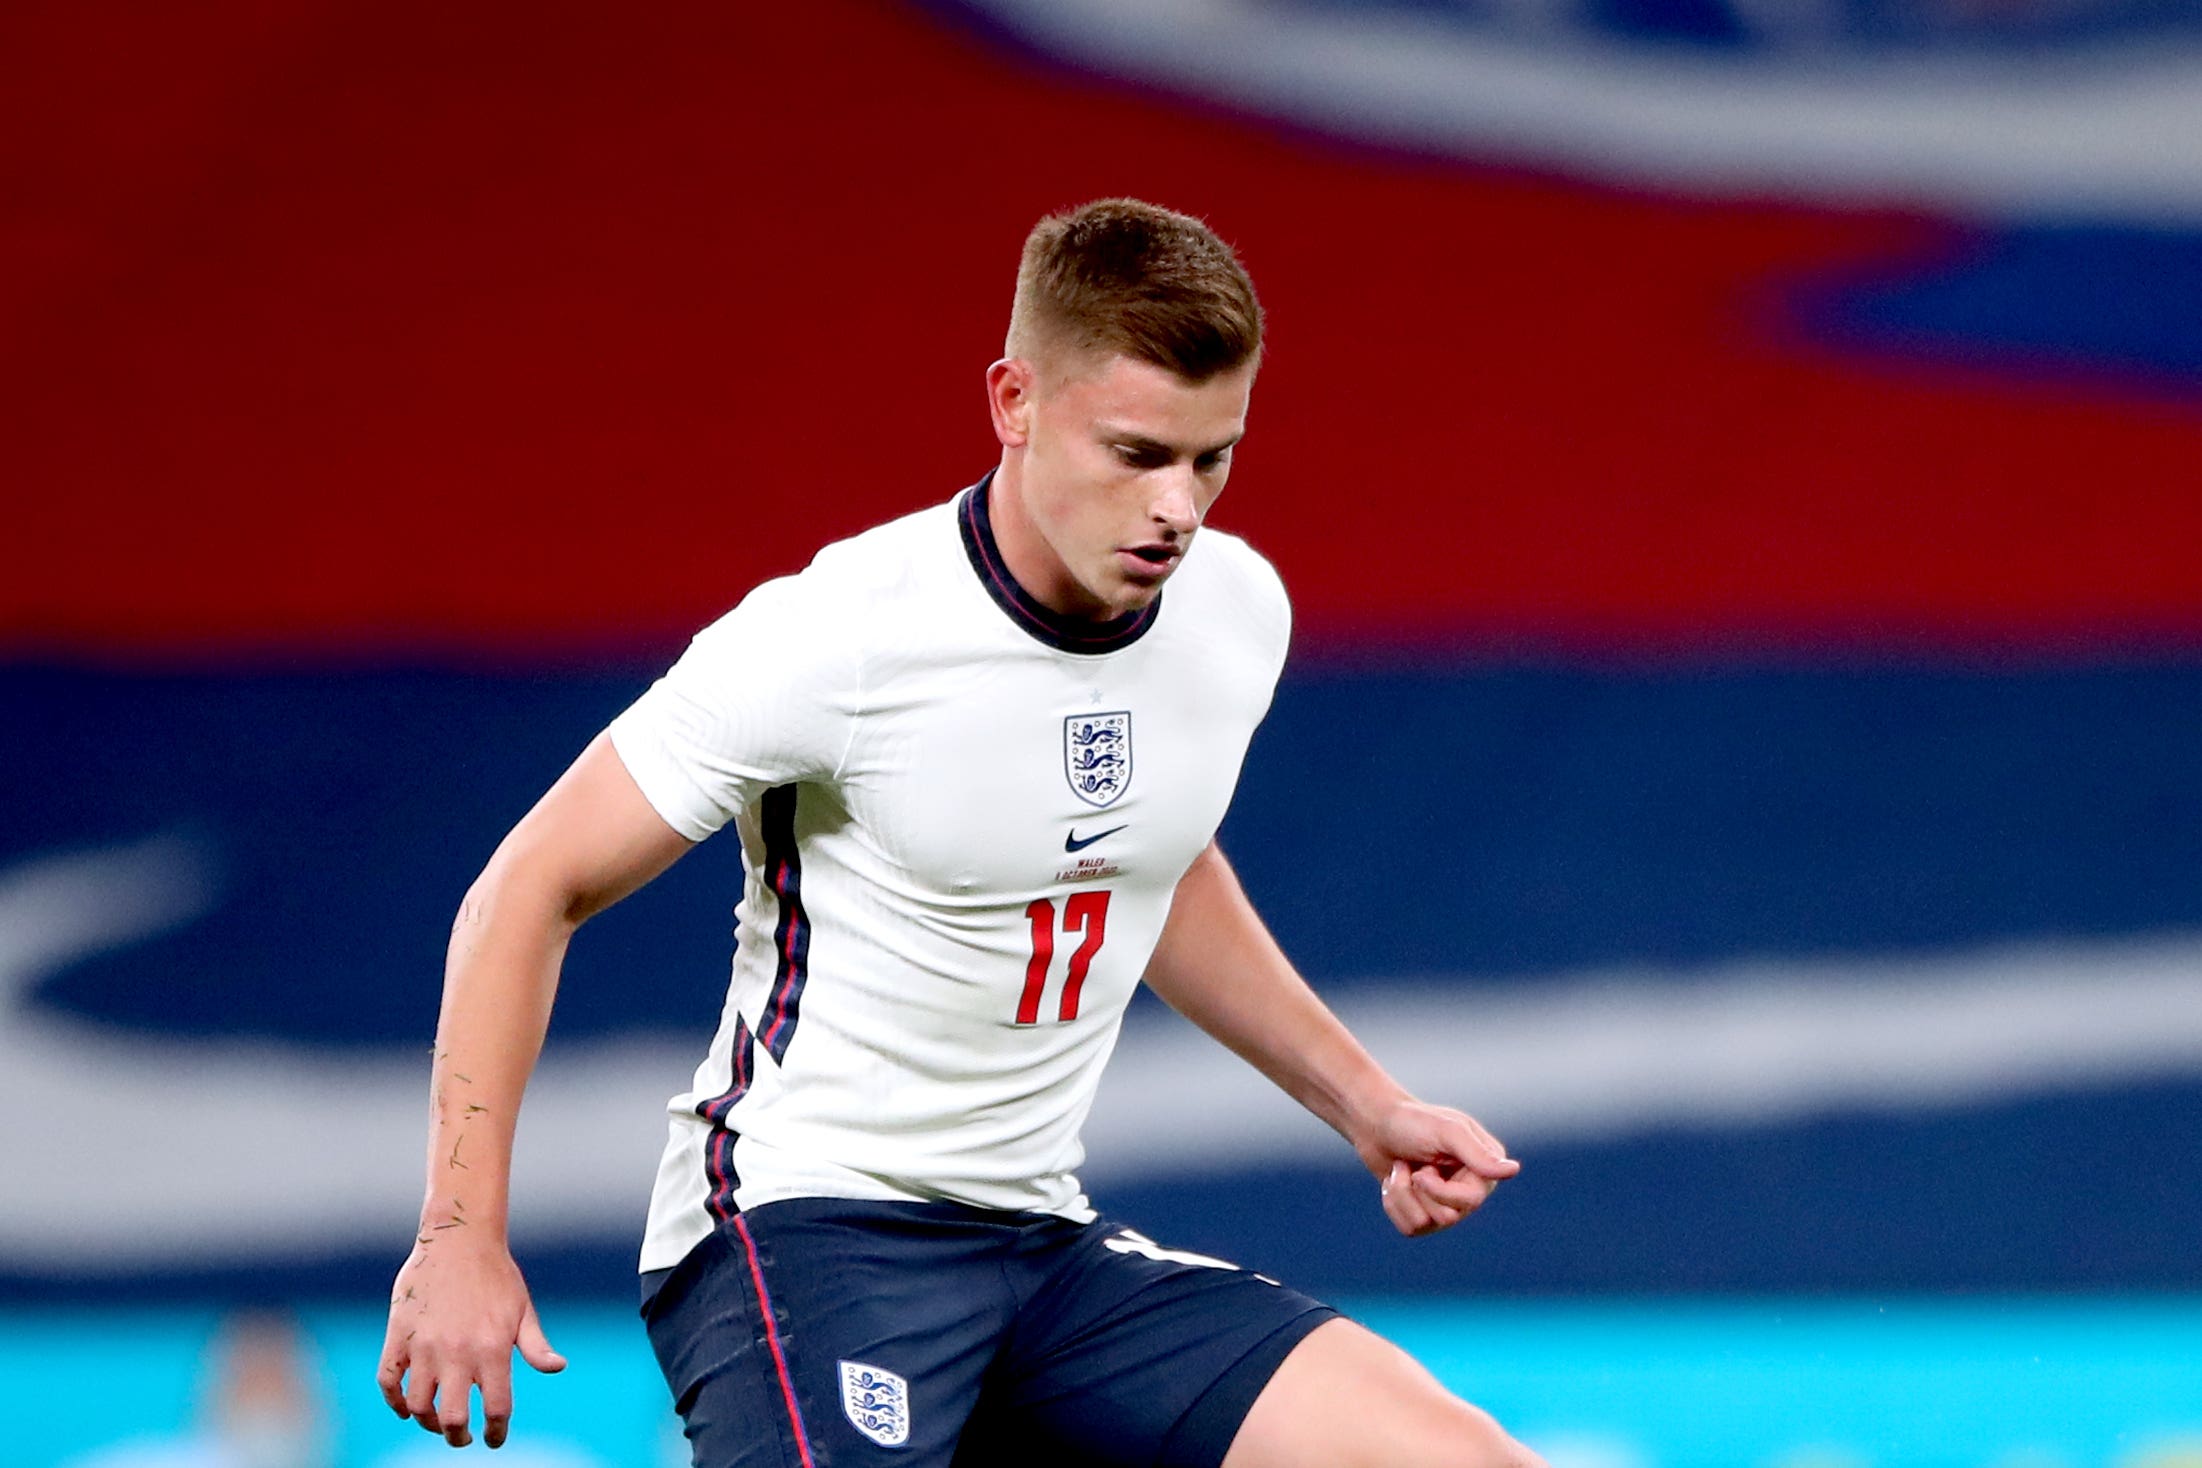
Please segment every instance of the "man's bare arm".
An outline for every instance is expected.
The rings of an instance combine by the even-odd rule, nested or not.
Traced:
[[[1386,1073],[1296,972],[1252,906],[1219,849],[1212,844],[1196,859],[1176,888],[1171,912],[1146,973],[1146,982],[1174,1008],[1240,1055],[1347,1139],[1382,1185],[1384,1211],[1404,1234],[1422,1234],[1449,1226],[1480,1205],[1497,1182],[1519,1171],[1497,1140],[1465,1113],[1419,1102]]]
[[[413,1251],[396,1278],[378,1382],[391,1409],[459,1447],[470,1441],[470,1392],[481,1390],[485,1440],[495,1448],[505,1436],[511,1411],[511,1356],[515,1347],[538,1370],[556,1371],[565,1365],[542,1333],[507,1241],[511,1152],[521,1098],[542,1045],[568,941],[581,923],[652,879],[691,847],[645,799],[606,737],[600,734],[503,841],[462,902],[452,933],[434,1050],[425,1199]]]

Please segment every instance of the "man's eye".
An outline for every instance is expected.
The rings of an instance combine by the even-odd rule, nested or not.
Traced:
[[[1163,466],[1167,461],[1167,457],[1153,450],[1124,445],[1117,445],[1116,452],[1121,461],[1128,466],[1141,469],[1150,469]]]
[[[1196,462],[1197,471],[1205,474],[1216,471],[1228,462],[1228,453],[1200,455]]]

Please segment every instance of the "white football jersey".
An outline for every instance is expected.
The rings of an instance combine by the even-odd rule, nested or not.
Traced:
[[[954,499],[825,548],[801,574],[765,583],[695,639],[680,661],[610,726],[613,745],[648,800],[676,831],[699,842],[730,820],[740,833],[746,870],[731,979],[717,1035],[688,1092],[675,1097],[640,1266],[670,1267],[734,1210],[797,1196],[933,1201],[1092,1218],[1076,1177],[1082,1123],[1181,876],[1216,832],[1285,657],[1290,609],[1274,569],[1239,539],[1205,528],[1151,606],[1102,626],[1053,614],[1009,577],[986,518],[990,478]]]

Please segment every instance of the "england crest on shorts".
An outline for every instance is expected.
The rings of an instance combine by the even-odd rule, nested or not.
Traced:
[[[910,1426],[908,1384],[904,1377],[882,1368],[842,1359],[839,1364],[842,1399],[846,1416],[861,1433],[883,1447],[898,1447],[907,1444]]]
[[[1124,794],[1132,775],[1131,716],[1127,710],[1067,716],[1064,720],[1064,756],[1066,779],[1080,799],[1096,807],[1110,806]]]

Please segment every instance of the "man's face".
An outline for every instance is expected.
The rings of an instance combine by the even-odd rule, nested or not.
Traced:
[[[1026,588],[1057,610],[1104,620],[1148,605],[1175,569],[1229,476],[1233,447],[1243,435],[1255,370],[1250,365],[1195,384],[1162,367],[1119,354],[1067,357],[1059,366],[1034,370],[1024,404],[1021,479],[1023,515],[1044,551],[1040,585]]]

